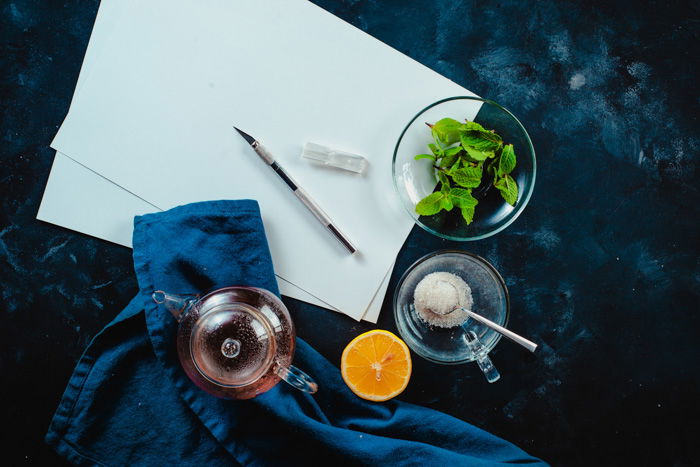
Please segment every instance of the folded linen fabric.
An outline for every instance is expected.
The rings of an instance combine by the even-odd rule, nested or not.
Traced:
[[[47,433],[46,441],[72,462],[83,465],[290,465],[320,461],[350,464],[430,465],[448,462],[471,465],[496,465],[504,463],[543,463],[514,445],[447,414],[395,400],[377,404],[359,399],[345,386],[337,368],[299,338],[294,362],[319,382],[319,392],[311,396],[282,383],[249,401],[217,399],[198,388],[182,371],[175,346],[177,322],[151,299],[154,289],[193,293],[231,285],[246,285],[264,288],[279,294],[257,202],[248,200],[197,203],[135,218],[134,261],[140,291],[127,307],[93,339],[76,367]]]

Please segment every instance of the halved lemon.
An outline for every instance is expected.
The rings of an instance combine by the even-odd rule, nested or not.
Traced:
[[[381,330],[372,330],[356,337],[345,347],[341,359],[341,374],[346,384],[355,394],[364,399],[374,401],[386,401],[400,394],[407,386],[411,375],[412,365],[410,353],[406,344],[398,337],[389,331]]]

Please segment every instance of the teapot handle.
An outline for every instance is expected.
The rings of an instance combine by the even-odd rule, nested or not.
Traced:
[[[312,394],[317,392],[318,388],[318,384],[309,376],[304,372],[294,366],[284,366],[278,363],[275,373],[287,383],[299,390]]]

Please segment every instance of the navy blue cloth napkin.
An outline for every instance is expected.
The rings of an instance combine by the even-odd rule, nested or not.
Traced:
[[[170,314],[149,297],[156,288],[175,293],[197,293],[214,288],[233,285],[258,286],[279,294],[257,201],[242,200],[198,203],[135,219],[134,260],[140,291],[127,307],[93,340],[78,363],[49,428],[45,441],[76,465],[293,465],[318,461],[366,465],[384,464],[399,465],[492,465],[504,463],[542,463],[515,446],[456,418],[433,410],[395,400],[377,404],[359,399],[344,385],[338,369],[299,338],[294,363],[320,383],[317,395],[304,394],[282,382],[268,392],[246,401],[223,400],[210,396],[192,383],[180,368],[175,345],[177,324]]]

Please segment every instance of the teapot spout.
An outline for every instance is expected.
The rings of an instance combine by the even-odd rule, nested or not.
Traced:
[[[164,305],[176,319],[178,322],[187,313],[193,304],[197,301],[197,297],[193,295],[183,295],[169,294],[159,289],[152,294],[152,298],[155,303]]]

